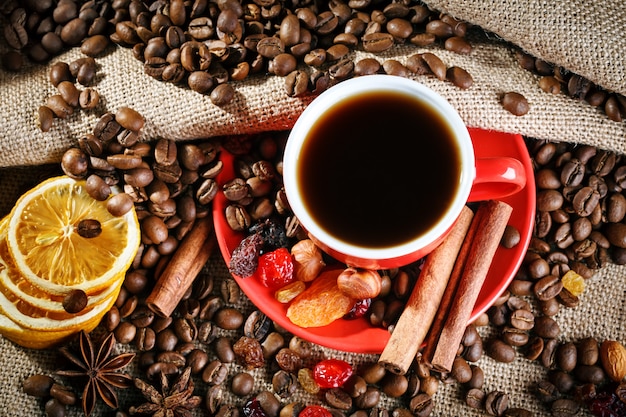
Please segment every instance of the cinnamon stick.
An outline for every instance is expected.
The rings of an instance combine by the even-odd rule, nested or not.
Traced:
[[[437,248],[427,256],[421,272],[413,290],[388,342],[379,358],[379,364],[388,370],[397,374],[405,374],[411,365],[429,329],[437,311],[455,262],[456,258],[473,217],[473,211],[465,206],[463,210],[453,226],[451,231]]]
[[[146,300],[147,306],[158,315],[164,317],[170,316],[196,277],[208,260],[215,245],[212,217],[209,216],[196,220],[193,227],[184,238],[157,281],[152,291]]]
[[[467,236],[472,239],[466,239],[461,250],[450,281],[442,300],[442,305],[449,306],[445,320],[437,324],[441,328],[432,327],[427,346],[423,353],[423,358],[432,365],[433,369],[442,372],[450,372],[454,360],[473,309],[486,277],[512,211],[512,207],[504,202],[493,200],[480,203]],[[453,285],[453,280],[459,281],[457,285]]]

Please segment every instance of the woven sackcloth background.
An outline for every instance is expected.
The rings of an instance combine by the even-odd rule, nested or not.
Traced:
[[[584,76],[609,90],[626,93],[626,42],[621,33],[626,26],[626,13],[620,1],[585,2],[581,0],[554,2],[535,0],[521,2],[507,1],[432,0],[425,3],[488,30],[488,34],[475,34],[472,39],[474,50],[470,56],[462,56],[448,52],[437,46],[426,48],[401,46],[376,57],[380,60],[394,58],[403,61],[413,53],[432,50],[447,64],[464,67],[474,77],[474,86],[463,91],[448,83],[426,76],[415,77],[440,93],[450,101],[469,126],[523,134],[530,138],[589,144],[626,154],[626,123],[611,122],[600,110],[562,95],[548,95],[537,86],[538,76],[518,67],[514,52],[516,46],[538,57]],[[284,92],[282,78],[270,76],[256,76],[234,85],[237,93],[233,103],[221,108],[212,105],[208,97],[152,79],[143,73],[142,65],[134,59],[130,50],[112,46],[104,56],[97,58],[98,74],[95,85],[103,100],[94,111],[78,111],[66,120],[56,120],[50,132],[42,133],[36,125],[36,110],[55,90],[48,80],[48,66],[28,64],[18,73],[0,72],[0,215],[6,214],[20,193],[56,166],[63,152],[82,135],[90,132],[100,115],[127,105],[137,110],[147,119],[142,139],[151,140],[160,137],[185,140],[230,134],[289,129],[312,97],[290,98]],[[560,340],[575,340],[592,335],[600,340],[611,338],[626,342],[626,268],[608,265],[590,279],[579,307],[561,310],[557,318],[562,330]],[[21,383],[24,378],[38,372],[50,374],[55,368],[54,352],[25,350],[0,337],[0,416],[44,416],[42,401],[22,394]],[[545,370],[520,356],[512,364],[497,364],[485,355],[478,363],[486,374],[485,390],[497,389],[509,393],[511,406],[524,406],[539,416],[550,415],[532,394],[533,384],[545,376]],[[433,416],[482,416],[462,403],[462,390],[456,385],[445,385],[438,390]],[[528,98],[531,109],[524,117],[516,117],[504,111],[497,98],[504,91],[518,91]],[[343,357],[355,364],[376,360],[375,355],[357,355],[317,348],[316,356]],[[218,280],[229,278],[222,260],[216,252],[202,273],[213,274]],[[268,388],[269,369],[259,369],[256,389]],[[75,48],[53,59],[68,62],[82,55]],[[121,399],[122,406],[135,399],[132,393],[124,393]],[[114,415],[111,410],[101,407],[96,410],[98,416]],[[254,308],[245,298],[239,307],[248,311]],[[80,416],[79,408],[71,408],[67,415]],[[355,59],[365,56],[363,52],[354,52]],[[197,390],[203,395],[207,387],[200,385]],[[398,402],[387,399],[385,403],[391,406]],[[0,40],[0,53],[7,49]]]

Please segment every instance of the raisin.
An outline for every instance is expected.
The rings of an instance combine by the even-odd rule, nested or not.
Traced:
[[[275,299],[281,303],[285,304],[290,302],[297,296],[303,292],[306,288],[306,283],[297,280],[280,288],[275,292]]]
[[[249,369],[258,368],[264,366],[265,362],[262,347],[260,343],[257,339],[245,336],[241,336],[233,345],[233,350],[238,360],[244,364]]]
[[[273,250],[275,249],[289,246],[289,242],[284,225],[278,220],[274,218],[269,218],[255,224],[250,227],[249,231],[252,233],[259,233],[261,236],[267,250]]]
[[[294,373],[298,371],[303,365],[303,362],[301,357],[298,353],[293,350],[289,348],[281,348],[278,352],[275,357],[275,359],[279,367],[283,370]]]
[[[244,278],[252,276],[258,267],[258,262],[261,251],[263,247],[263,240],[260,234],[255,233],[248,236],[242,240],[232,253],[229,267],[229,271],[234,275]]]

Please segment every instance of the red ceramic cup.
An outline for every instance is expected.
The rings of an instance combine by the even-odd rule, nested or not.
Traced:
[[[526,184],[526,172],[522,163],[516,159],[508,157],[497,157],[486,159],[476,158],[471,138],[465,124],[454,108],[441,96],[431,89],[415,81],[406,78],[386,75],[373,75],[346,80],[327,90],[314,99],[303,112],[295,124],[288,137],[283,160],[283,177],[287,198],[292,210],[302,226],[317,245],[334,258],[350,266],[372,269],[386,269],[406,265],[423,257],[435,248],[447,234],[463,208],[468,202],[502,198],[520,191]],[[453,167],[458,184],[449,204],[437,214],[437,220],[428,225],[425,231],[398,244],[381,246],[365,245],[336,236],[330,228],[320,222],[311,211],[311,206],[307,204],[307,189],[299,179],[301,165],[306,157],[302,150],[311,137],[310,133],[325,115],[338,109],[342,104],[357,97],[364,100],[371,96],[371,92],[399,94],[426,105],[444,120],[452,133],[454,144],[458,149],[458,164]],[[408,190],[415,185],[406,183]],[[415,126],[415,131],[419,132],[421,126]],[[359,204],[355,204],[355,210],[359,210]],[[427,140],[440,140],[435,137]],[[332,201],[325,202],[332,206]]]

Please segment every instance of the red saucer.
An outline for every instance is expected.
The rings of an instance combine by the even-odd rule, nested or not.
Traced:
[[[470,320],[474,321],[479,315],[486,311],[508,286],[517,272],[528,248],[534,225],[536,192],[533,168],[522,136],[478,129],[469,129],[474,144],[476,157],[510,156],[521,160],[526,170],[527,186],[519,192],[502,200],[513,206],[513,210],[509,223],[520,231],[521,241],[516,247],[509,249],[499,247],[475,306]],[[302,328],[291,323],[286,316],[287,306],[275,300],[273,294],[256,279],[236,279],[245,294],[262,312],[286,330],[309,341],[326,347],[344,351],[360,353],[381,353],[389,338],[389,333],[386,329],[372,327],[366,319],[348,320],[338,320],[327,326],[316,328]],[[218,193],[213,202],[213,214],[216,234],[221,252],[228,265],[231,253],[243,238],[243,234],[232,231],[225,220],[224,211],[228,203],[222,193]],[[225,167],[217,179],[220,185],[234,177],[233,156],[223,151],[221,158]]]

